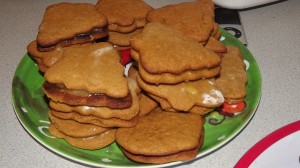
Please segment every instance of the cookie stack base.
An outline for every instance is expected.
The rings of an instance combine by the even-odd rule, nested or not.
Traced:
[[[137,162],[145,163],[149,163],[160,164],[167,163],[175,161],[188,161],[194,159],[197,155],[203,143],[204,137],[204,132],[203,132],[200,139],[199,144],[199,146],[193,149],[189,150],[183,151],[176,153],[168,155],[157,156],[153,156],[139,155],[131,153],[123,148],[121,148],[122,152],[130,159]]]

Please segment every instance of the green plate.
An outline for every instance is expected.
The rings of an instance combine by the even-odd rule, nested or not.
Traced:
[[[45,95],[40,87],[44,81],[43,77],[39,72],[37,67],[32,59],[26,54],[22,59],[16,70],[12,85],[12,100],[15,112],[20,122],[30,135],[44,146],[49,149],[60,155],[75,161],[92,166],[111,167],[163,167],[183,163],[181,162],[174,162],[166,164],[161,164],[157,165],[153,164],[145,164],[133,162],[125,157],[120,150],[116,143],[114,143],[102,149],[93,151],[80,149],[72,146],[67,143],[62,139],[55,138],[50,135],[48,129],[49,124],[48,113],[49,109],[46,100]],[[258,66],[253,56],[245,46],[233,36],[222,29],[222,35],[221,41],[226,45],[231,45],[239,47],[244,57],[247,68],[248,83],[247,87],[246,108],[240,113],[231,117],[223,116],[216,112],[213,112],[206,116],[207,120],[204,126],[205,130],[205,138],[204,143],[199,153],[195,159],[200,158],[212,153],[238,135],[248,123],[254,114],[259,103],[261,92],[261,78]]]

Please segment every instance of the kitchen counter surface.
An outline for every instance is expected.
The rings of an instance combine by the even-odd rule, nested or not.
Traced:
[[[227,144],[218,150],[204,157],[188,163],[177,166],[179,167],[195,167],[226,168],[233,167],[240,158],[256,143],[264,137],[279,128],[295,121],[300,120],[300,105],[299,101],[300,97],[300,13],[300,0],[289,0],[240,11],[241,20],[244,27],[249,49],[255,58],[259,66],[262,77],[262,94],[260,103],[255,115],[245,129],[235,138]],[[62,168],[69,167],[86,167],[84,165],[71,161],[56,154],[45,148],[27,133],[18,120],[14,112],[11,100],[11,92],[14,73],[20,61],[26,52],[26,47],[29,42],[36,38],[38,27],[45,9],[48,5],[62,1],[56,0],[51,0],[44,1],[30,0],[18,1],[14,0],[12,1],[0,1],[0,26],[1,39],[0,52],[0,65],[1,69],[0,73],[1,87],[0,93],[1,97],[0,106],[0,133],[1,137],[0,144],[1,148],[0,157],[0,167],[20,167],[24,168],[41,167],[58,167]],[[158,7],[173,2],[179,2],[181,1],[169,0],[162,1],[154,0],[146,0],[155,7]],[[96,3],[96,1],[87,1],[81,0],[85,2]],[[81,1],[75,0],[71,2],[79,2]]]

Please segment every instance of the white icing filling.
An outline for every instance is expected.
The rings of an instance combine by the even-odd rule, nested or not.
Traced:
[[[84,109],[82,110],[88,110],[92,107],[86,106],[81,107]]]
[[[203,99],[203,103],[206,104],[218,104],[224,102],[224,98],[222,94],[219,90],[212,89],[210,92],[211,93],[206,93],[202,95]]]

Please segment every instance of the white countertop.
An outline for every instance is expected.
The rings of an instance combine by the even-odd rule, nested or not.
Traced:
[[[246,128],[234,139],[223,147],[209,155],[184,165],[180,165],[180,167],[207,167],[214,168],[227,167],[225,168],[233,167],[240,157],[257,142],[264,137],[275,130],[289,123],[300,120],[300,65],[300,0],[288,0],[256,8],[247,9],[240,12],[242,22],[246,35],[249,49],[255,58],[259,66],[262,77],[262,95],[260,103],[255,115]],[[11,100],[11,89],[14,72],[20,61],[26,52],[26,47],[29,42],[36,38],[38,25],[39,25],[45,9],[49,4],[60,2],[59,0],[43,1],[26,0],[22,1],[0,1],[0,21],[1,43],[0,47],[1,87],[0,93],[1,97],[0,106],[0,133],[1,137],[0,144],[1,149],[0,156],[0,167],[21,167],[25,168],[40,167],[84,167],[84,166],[61,157],[45,148],[31,137],[20,124],[14,112]],[[151,0],[147,0],[151,5],[160,6],[172,2],[180,2],[172,0],[165,1]],[[91,0],[87,2],[96,3]]]

